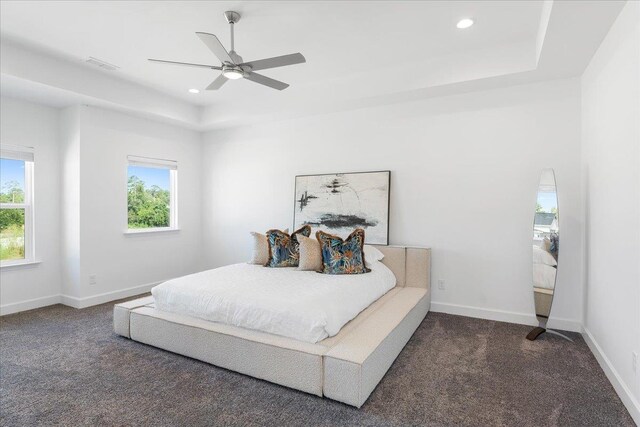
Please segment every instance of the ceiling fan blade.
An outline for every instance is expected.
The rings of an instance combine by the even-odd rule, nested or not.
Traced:
[[[254,61],[247,62],[239,65],[244,66],[250,66],[252,71],[255,70],[260,70],[273,68],[297,64],[306,62],[305,57],[300,53],[291,54],[275,57]]]
[[[216,56],[222,63],[229,63],[234,64],[234,63],[229,54],[222,44],[216,36],[212,34],[200,32],[196,32],[197,35],[205,44]]]
[[[208,86],[207,86],[206,90],[217,90],[221,88],[226,82],[228,79],[221,74]]]
[[[274,79],[255,73],[251,72],[245,74],[244,78],[251,81],[270,87],[274,89],[281,90],[286,89],[290,85]]]
[[[222,68],[218,66],[208,65],[202,64],[188,63],[172,61],[163,60],[155,59],[149,59],[147,60],[153,62],[157,63],[161,63],[175,65],[187,66],[205,68],[217,70],[221,70]]]

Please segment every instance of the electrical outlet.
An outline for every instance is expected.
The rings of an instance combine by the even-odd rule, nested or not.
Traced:
[[[634,352],[632,352],[632,367],[634,372],[637,372],[638,358],[638,353]]]
[[[438,281],[438,289],[440,290],[444,290],[446,289],[445,282],[444,280],[440,279]]]
[[[96,274],[93,274],[89,275],[89,284],[92,285],[96,285],[97,283],[97,276]]]

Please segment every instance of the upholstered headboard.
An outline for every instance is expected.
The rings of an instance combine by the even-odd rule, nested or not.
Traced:
[[[430,289],[430,272],[431,250],[428,248],[417,248],[401,246],[390,246],[372,245],[381,251],[384,255],[382,262],[395,274],[398,287],[414,287]]]

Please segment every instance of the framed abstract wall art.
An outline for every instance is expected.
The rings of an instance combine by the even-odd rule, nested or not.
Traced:
[[[390,171],[376,171],[372,172],[340,173],[316,175],[301,175],[295,177],[295,193],[294,230],[306,224],[311,225],[315,231],[320,230],[345,238],[356,228],[364,228],[366,243],[388,245],[390,178]]]

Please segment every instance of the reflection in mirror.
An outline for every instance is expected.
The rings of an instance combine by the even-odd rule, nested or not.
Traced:
[[[545,169],[542,174],[538,190],[533,229],[533,283],[535,302],[536,316],[543,319],[547,319],[550,313],[556,279],[559,240],[558,207],[555,182],[553,170]]]
[[[532,340],[542,333],[546,331],[546,324],[550,314],[556,283],[559,249],[559,216],[556,183],[553,169],[544,169],[541,175],[538,189],[536,206],[534,216],[532,249],[533,259],[533,287],[536,315],[540,324],[526,337]]]

